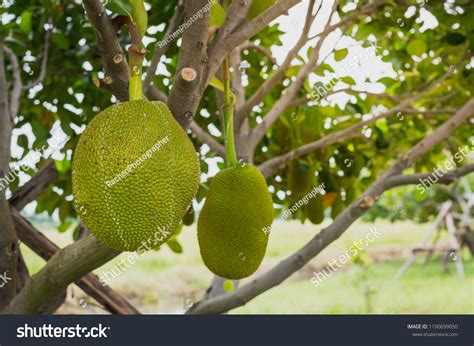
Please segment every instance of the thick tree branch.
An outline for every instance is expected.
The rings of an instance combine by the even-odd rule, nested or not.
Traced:
[[[459,178],[474,172],[474,164],[470,164],[455,170],[442,175],[439,177],[435,172],[431,173],[424,173],[405,175],[396,175],[388,179],[387,186],[391,188],[408,185],[419,184],[422,180],[427,179],[432,179],[438,184],[449,184],[454,182],[458,180]]]
[[[331,225],[325,228],[301,249],[289,257],[265,274],[232,292],[194,305],[188,312],[195,314],[215,314],[224,312],[246,304],[250,300],[282,282],[323,250],[328,245],[343,234],[349,226],[371,207],[379,196],[387,189],[391,187],[389,178],[399,175],[434,146],[445,139],[474,113],[474,99],[471,99],[452,117],[410,150],[388,170],[370,187],[364,193],[360,198],[355,201],[335,219]]]
[[[11,206],[19,210],[21,210],[28,204],[33,201],[43,192],[45,188],[51,184],[59,179],[59,177],[54,161],[50,160],[26,183],[22,186],[16,189],[9,200]]]
[[[127,300],[107,286],[102,285],[98,277],[93,274],[88,274],[74,281],[83,291],[102,305],[105,309],[114,314],[139,314],[138,310],[130,304]],[[60,249],[40,232],[38,231],[24,218],[20,214],[17,210],[12,209],[15,226],[20,240],[37,254],[48,262]],[[22,313],[35,313],[32,311],[26,311]]]
[[[98,0],[84,0],[83,4],[90,22],[94,29],[96,35],[98,48],[103,62],[105,73],[111,78],[110,89],[119,100],[128,100],[128,86],[129,74],[128,67],[123,50],[117,38],[116,29],[108,17],[102,1]]]
[[[45,237],[42,233],[38,231],[24,218],[20,214],[18,210],[37,198],[40,193],[49,185],[59,179],[59,176],[54,161],[48,161],[26,184],[16,190],[10,199],[10,205],[12,209],[13,218],[19,239],[35,252],[38,255],[47,261],[57,252],[61,249]],[[93,298],[107,310],[114,314],[137,314],[140,312],[130,304],[127,300],[107,286],[102,285],[97,277],[91,273],[75,281],[76,283],[84,292]],[[54,308],[42,312],[54,313]],[[53,297],[60,297],[64,294],[60,293]],[[23,288],[28,280],[23,280]]]
[[[3,178],[9,171],[9,167],[11,152],[11,145],[12,123],[13,117],[11,111],[13,107],[14,112],[17,104],[12,107],[11,102],[13,101],[17,102],[17,99],[9,98],[5,66],[4,51],[9,55],[11,65],[18,62],[13,52],[0,41],[0,217],[0,275],[5,275],[11,279],[4,284],[0,291],[0,311],[9,303],[16,293],[17,284],[18,244],[17,238],[8,204],[6,197],[6,187]],[[14,82],[12,96],[19,86],[21,94],[21,78],[18,82],[19,74],[19,70],[18,66],[12,66]]]
[[[101,243],[93,236],[89,236],[66,247],[54,255],[47,263],[42,270],[32,277],[22,290],[11,302],[3,312],[7,314],[35,314],[44,302],[51,296],[55,296],[63,291],[70,283],[75,281],[100,266],[108,262],[120,253],[107,247]]]
[[[193,117],[201,99],[203,90],[201,86],[202,81],[206,78],[204,71],[207,60],[207,45],[208,35],[209,11],[204,10],[209,6],[208,0],[197,0],[193,1],[186,1],[184,19],[185,23],[192,22],[191,27],[185,30],[182,37],[182,43],[179,56],[177,72],[169,97],[168,105],[172,113],[183,128],[187,128]]]

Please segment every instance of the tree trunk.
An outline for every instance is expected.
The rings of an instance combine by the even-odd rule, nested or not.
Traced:
[[[3,179],[9,171],[10,155],[10,148],[12,125],[12,121],[9,107],[8,96],[8,89],[6,80],[3,44],[4,43],[0,42],[0,310],[7,306],[16,293],[16,275],[17,261],[18,243],[8,202],[6,196],[7,182]]]

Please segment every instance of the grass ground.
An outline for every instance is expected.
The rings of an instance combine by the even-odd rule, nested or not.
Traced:
[[[458,277],[451,263],[449,273],[444,272],[439,260],[435,256],[426,266],[421,259],[415,262],[405,276],[399,280],[394,277],[409,252],[410,246],[419,243],[423,237],[427,226],[404,222],[392,224],[384,221],[379,221],[374,224],[358,222],[306,266],[283,283],[258,297],[245,306],[235,310],[231,313],[254,314],[343,314],[370,313],[449,313],[474,313],[474,262],[467,253],[463,254],[466,277],[462,279]],[[188,300],[198,301],[212,278],[212,274],[205,268],[200,257],[194,227],[184,229],[179,239],[184,249],[184,254],[175,254],[165,247],[160,251],[148,253],[140,257],[137,262],[127,268],[111,281],[110,285],[124,295],[144,313],[182,313]],[[302,225],[297,222],[286,222],[275,225],[270,240],[266,257],[256,276],[268,270],[309,241],[322,227],[308,224]],[[360,266],[348,262],[316,288],[311,282],[312,275],[326,266],[328,261],[343,253],[358,239],[364,239],[375,228],[380,235],[367,246],[367,252],[373,263],[365,270]],[[103,313],[100,309],[75,286],[69,290],[67,302],[61,309],[59,313]],[[24,248],[27,263],[33,273],[41,269],[45,262]],[[71,241],[71,234],[59,234],[54,230],[46,230],[45,234],[62,247]],[[115,270],[119,260],[126,258],[126,253],[96,271],[98,275]]]

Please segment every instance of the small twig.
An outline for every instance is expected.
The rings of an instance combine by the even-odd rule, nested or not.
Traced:
[[[162,56],[163,56],[170,45],[161,46],[157,44],[155,47],[150,65],[147,70],[146,76],[143,83],[143,88],[145,93],[149,92],[152,82],[157,70],[157,68]],[[179,24],[182,19],[184,12],[184,7],[181,0],[179,1],[174,14],[172,18],[164,36],[165,41],[171,35],[177,30]]]
[[[46,75],[47,69],[48,56],[51,38],[52,33],[52,29],[50,29],[45,32],[43,51],[42,49],[42,60],[40,68],[40,72],[36,80],[33,81],[28,83],[21,88],[24,90],[28,90],[41,83],[44,79]]]

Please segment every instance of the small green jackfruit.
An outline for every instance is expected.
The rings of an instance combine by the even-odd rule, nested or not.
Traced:
[[[331,207],[331,216],[333,220],[344,210],[344,201],[343,203],[340,193],[336,198],[334,202]]]
[[[308,193],[311,188],[313,181],[314,174],[311,168],[307,165],[303,164],[296,160],[289,162],[289,171],[288,180],[289,188],[292,193],[292,199],[296,200]]]
[[[193,207],[190,207],[188,211],[186,213],[182,220],[184,226],[190,226],[194,223],[195,215]]]
[[[268,230],[272,223],[274,216],[273,203],[263,176],[257,168],[249,164],[240,164],[233,167],[222,170],[212,179],[206,200],[198,220],[197,232],[201,255],[205,264],[214,274],[230,279],[241,279],[249,276],[257,270],[261,263],[265,254],[268,241]]]
[[[306,206],[306,214],[309,219],[312,223],[316,225],[322,223],[324,220],[324,197],[320,194],[318,193],[315,197],[311,198]]]
[[[186,134],[173,117],[166,105],[160,102],[132,101],[111,106],[94,117],[80,138],[73,158],[72,173],[73,192],[78,216],[95,236],[106,245],[120,251],[130,251],[155,249],[168,240],[176,230],[198,189],[200,178],[199,160],[192,144]]]

